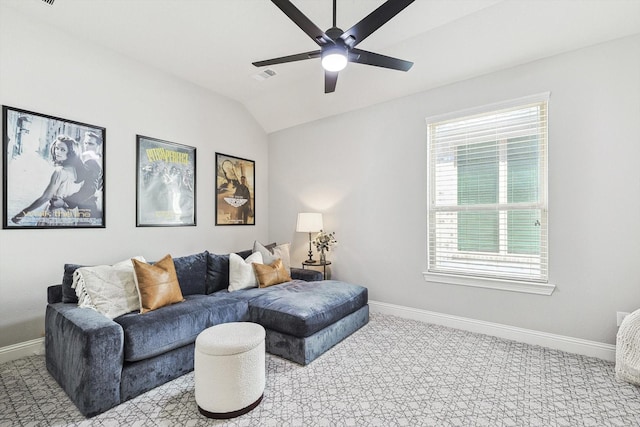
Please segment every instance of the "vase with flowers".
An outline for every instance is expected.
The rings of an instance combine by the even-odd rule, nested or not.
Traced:
[[[320,263],[322,264],[326,263],[325,251],[329,251],[331,247],[337,244],[337,240],[335,238],[335,232],[327,233],[322,230],[316,235],[314,240],[314,244],[317,250],[320,254]]]

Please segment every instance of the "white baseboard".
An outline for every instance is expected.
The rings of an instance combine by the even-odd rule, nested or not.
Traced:
[[[35,355],[40,355],[44,354],[44,337],[16,344],[0,348],[0,364],[28,356]]]
[[[608,344],[571,337],[547,333],[505,325],[418,309],[374,301],[369,301],[371,311],[440,325],[526,343],[602,359],[609,361],[615,361],[615,345]]]

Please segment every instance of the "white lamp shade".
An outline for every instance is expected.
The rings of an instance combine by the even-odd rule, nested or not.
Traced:
[[[296,232],[318,232],[323,229],[323,222],[321,213],[298,213],[297,221]]]

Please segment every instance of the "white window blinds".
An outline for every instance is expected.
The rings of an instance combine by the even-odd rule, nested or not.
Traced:
[[[428,272],[528,281],[546,282],[548,277],[547,222],[547,115],[548,93],[490,107],[490,111],[465,113],[443,118],[428,119],[429,186],[428,239]]]

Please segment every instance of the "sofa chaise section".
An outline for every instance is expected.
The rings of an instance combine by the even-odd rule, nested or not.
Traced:
[[[328,350],[367,323],[369,319],[368,298],[368,291],[365,287],[332,280],[306,282],[301,280],[293,280],[279,285],[261,289],[256,288],[233,292],[221,291],[217,292],[212,296],[235,298],[247,301],[249,309],[249,320],[262,325],[266,330],[266,348],[269,353],[274,354],[303,365],[308,364]]]
[[[312,282],[293,281],[285,284],[275,290],[250,300],[249,305],[249,317],[251,321],[263,325],[267,332],[266,345],[267,351],[304,365],[308,364],[368,322],[369,317],[367,288],[360,286],[332,280]]]
[[[267,352],[287,359],[303,365],[307,365],[323,354],[328,350],[368,323],[369,319],[369,305],[364,305],[363,307],[330,325],[307,337],[299,337],[266,328],[266,341],[265,343]]]

